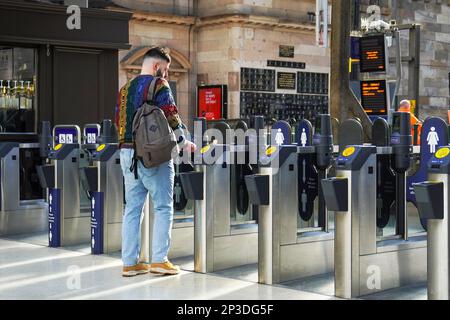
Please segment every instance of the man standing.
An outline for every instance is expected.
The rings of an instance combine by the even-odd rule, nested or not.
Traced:
[[[184,138],[182,130],[182,125],[177,108],[175,104],[171,90],[167,81],[171,58],[162,48],[157,47],[149,50],[144,57],[141,74],[126,84],[120,89],[116,113],[116,124],[119,130],[120,158],[125,184],[125,198],[126,202],[122,230],[122,246],[123,276],[129,277],[150,272],[171,275],[179,273],[179,267],[172,264],[167,257],[170,245],[173,216],[173,202],[174,168],[172,160],[153,168],[145,168],[139,160],[138,165],[138,175],[137,179],[132,171],[133,155],[133,147],[132,124],[134,115],[137,109],[141,107],[147,99],[148,92],[151,82],[155,77],[159,78],[156,83],[154,101],[157,106],[162,109],[171,128],[180,136],[179,143],[184,150],[195,151],[195,145]],[[150,266],[144,263],[139,262],[140,246],[140,223],[143,207],[148,193],[150,193],[154,209],[154,220],[152,244],[152,254]]]
[[[402,100],[399,105],[399,107],[398,111],[401,112],[405,112],[410,113],[411,134],[414,138],[414,127],[417,123],[418,129],[417,136],[417,144],[420,145],[420,137],[421,133],[422,125],[421,121],[412,113],[411,112],[411,104],[409,100]]]

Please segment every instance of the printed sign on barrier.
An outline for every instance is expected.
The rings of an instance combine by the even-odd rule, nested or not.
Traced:
[[[61,203],[60,199],[61,195],[61,190],[56,188],[50,188],[49,191],[48,219],[49,227],[49,247],[61,247],[61,209],[60,205]]]
[[[407,177],[407,192],[406,197],[408,202],[412,202],[416,207],[416,200],[413,185],[415,183],[426,181],[428,176],[427,167],[429,161],[441,145],[442,146],[448,145],[448,129],[447,124],[443,119],[436,117],[430,117],[423,123],[421,134],[421,142],[420,166],[418,171],[412,176]]]
[[[276,145],[279,146],[284,145],[288,145],[292,144],[291,133],[291,126],[285,121],[282,120],[277,122],[272,126],[271,134],[272,132],[272,137],[271,139],[272,145]]]
[[[316,169],[314,166],[314,154],[304,154],[300,153],[298,159],[298,195],[299,205],[298,209],[300,217],[305,221],[309,221],[313,215],[314,211],[314,201],[318,195],[318,174]],[[304,119],[299,124],[296,131],[296,141],[299,147],[307,147],[312,146],[312,126],[310,122]]]
[[[104,231],[103,206],[104,192],[92,192],[91,207],[91,250],[92,254],[103,254],[103,233]]]

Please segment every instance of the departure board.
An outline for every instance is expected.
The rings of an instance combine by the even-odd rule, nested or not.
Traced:
[[[307,119],[314,123],[317,114],[324,114],[329,113],[328,103],[328,96],[324,95],[309,95],[272,93],[248,92],[241,92],[240,97],[240,114],[242,118],[248,118],[252,116],[259,115],[265,116],[267,122],[273,119],[282,120],[303,119]]]
[[[387,115],[388,106],[386,80],[371,80],[369,81],[361,81],[361,103],[365,111],[369,115],[378,115],[380,116]]]
[[[362,37],[360,40],[360,72],[386,72],[386,60],[385,43],[385,39],[384,35],[378,35],[374,36]]]
[[[297,93],[316,94],[328,94],[328,87],[329,77],[327,73],[320,73],[302,72],[298,72],[297,77]]]
[[[241,69],[241,90],[246,91],[258,91],[275,92],[275,88],[276,76],[275,70],[269,69],[242,68]]]

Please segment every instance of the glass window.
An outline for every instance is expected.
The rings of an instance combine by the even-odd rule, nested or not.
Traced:
[[[35,132],[36,110],[36,65],[37,53],[36,49],[5,46],[0,46],[0,132]]]

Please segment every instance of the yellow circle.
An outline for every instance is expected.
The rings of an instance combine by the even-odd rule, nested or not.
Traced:
[[[269,156],[270,156],[277,151],[277,147],[273,146],[271,147],[269,147],[266,151],[266,155]]]
[[[56,151],[60,149],[61,149],[62,145],[63,144],[59,144],[55,146],[54,149]]]
[[[210,147],[210,145],[207,145],[202,148],[201,149],[201,154],[203,154],[209,151]]]
[[[346,157],[350,156],[354,154],[356,150],[355,147],[349,147],[345,149],[342,154],[345,158]]]
[[[107,145],[103,144],[101,145],[97,148],[97,150],[98,152],[103,150],[103,148],[104,150],[106,146]]]
[[[441,159],[447,157],[450,153],[450,148],[443,148],[439,149],[436,153],[435,156],[437,159]]]

